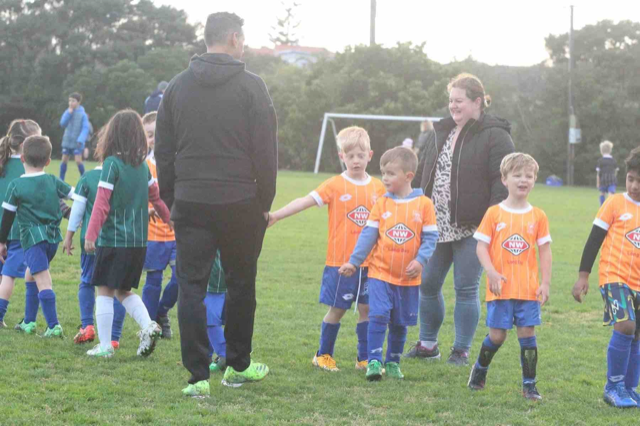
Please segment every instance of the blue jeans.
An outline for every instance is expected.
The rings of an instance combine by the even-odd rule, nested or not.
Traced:
[[[437,244],[436,249],[427,266],[423,271],[422,282],[420,289],[420,341],[437,341],[439,331],[445,317],[445,306],[441,288],[453,262],[454,268],[454,286],[456,297],[454,312],[455,335],[454,348],[468,351],[471,345],[479,319],[480,308],[479,293],[479,285],[483,270],[476,253],[477,242],[472,236],[462,240]]]

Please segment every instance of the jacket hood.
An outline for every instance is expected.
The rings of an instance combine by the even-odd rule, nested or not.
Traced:
[[[510,134],[511,126],[507,120],[493,116],[493,115],[483,113],[477,121],[478,125],[470,129],[471,133],[476,133],[491,128],[501,128]],[[450,132],[456,125],[452,117],[448,117],[433,124],[436,130]],[[469,126],[476,121],[472,119],[464,126]]]
[[[189,66],[189,70],[194,76],[199,84],[204,86],[213,87],[221,85],[225,83],[237,75],[245,71],[245,63],[232,58],[229,54],[206,53],[201,55],[194,55],[191,59]]]

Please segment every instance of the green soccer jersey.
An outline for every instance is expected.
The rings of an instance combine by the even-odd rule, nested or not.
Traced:
[[[5,195],[10,182],[24,174],[25,170],[23,165],[20,159],[20,155],[12,155],[6,164],[3,171],[4,173],[2,177],[0,177],[0,194]],[[8,236],[8,240],[20,240],[20,231],[16,221],[14,223]],[[4,209],[0,209],[0,222],[1,220]]]
[[[126,248],[143,247],[147,246],[149,188],[155,181],[151,175],[147,165],[144,161],[137,167],[125,164],[121,159],[115,156],[109,156],[103,163],[102,169],[98,186],[112,191],[109,214],[98,238],[97,246]]]
[[[90,219],[98,188],[98,184],[100,179],[102,167],[100,166],[82,175],[78,182],[73,195],[74,200],[77,200],[85,203],[85,209],[82,222],[82,226],[80,236],[81,250],[82,254],[86,254],[84,246],[86,232]]]
[[[73,188],[53,175],[37,172],[38,173],[25,174],[9,183],[2,207],[7,210],[16,212],[16,218],[20,232],[20,239],[23,250],[27,250],[32,246],[41,242],[46,241],[52,244],[62,242],[62,238],[59,227],[62,217],[62,213],[58,199],[69,198],[73,195]]]
[[[226,293],[227,287],[224,272],[221,263],[220,256],[220,252],[218,251],[211,270],[208,286],[207,292],[217,294],[222,293]]]

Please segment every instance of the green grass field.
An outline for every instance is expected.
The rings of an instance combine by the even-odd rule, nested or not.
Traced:
[[[537,404],[522,399],[518,343],[514,331],[493,361],[484,392],[472,392],[466,387],[469,369],[411,359],[402,363],[405,381],[366,382],[364,374],[353,369],[356,353],[355,314],[346,314],[334,353],[341,371],[331,374],[311,367],[311,358],[317,348],[320,324],[327,308],[317,303],[325,252],[327,217],[325,209],[313,209],[279,223],[268,231],[259,265],[253,358],[269,365],[271,372],[263,382],[232,389],[220,385],[221,375],[211,377],[212,395],[207,401],[183,398],[180,393],[189,375],[182,366],[175,309],[170,312],[175,335],[172,341],[160,341],[154,354],[146,360],[137,357],[136,325],[127,317],[120,350],[109,360],[88,359],[84,354],[89,346],[75,346],[72,339],[80,322],[76,295],[79,281],[79,250],[70,258],[59,251],[52,268],[59,317],[66,333],[65,340],[49,340],[19,334],[10,329],[0,331],[0,425],[124,424],[183,425],[216,424],[358,424],[544,425],[631,424],[638,421],[638,412],[614,410],[601,401],[606,369],[606,347],[612,330],[601,326],[602,306],[595,275],[591,280],[591,290],[582,306],[574,302],[570,290],[575,280],[582,250],[599,204],[596,189],[547,188],[540,184],[532,193],[531,202],[545,210],[550,220],[554,255],[551,299],[543,309],[543,324],[538,331],[539,354],[538,387],[545,400]],[[313,189],[329,175],[280,172],[275,209]],[[440,346],[446,353],[453,340],[453,288],[451,274],[444,286],[447,314],[440,336]],[[19,279],[5,321],[11,327],[23,317],[24,286]],[[474,360],[485,333],[483,303],[481,320],[471,352]],[[70,163],[67,181],[75,184],[78,176],[75,165]],[[418,326],[409,329],[408,344],[417,339]],[[37,332],[43,333],[46,325],[40,312]],[[57,161],[48,170],[57,175]]]

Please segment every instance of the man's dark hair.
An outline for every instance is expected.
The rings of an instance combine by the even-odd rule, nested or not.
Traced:
[[[625,161],[626,168],[627,172],[633,171],[640,175],[640,147],[637,147],[630,152],[630,154]]]
[[[80,104],[82,101],[82,96],[81,94],[77,92],[74,92],[69,95],[69,99],[70,98],[76,99]]]
[[[208,16],[205,27],[204,38],[206,46],[211,46],[225,43],[229,34],[235,32],[242,34],[242,27],[244,23],[244,20],[234,13],[222,12],[218,12]]]
[[[48,136],[33,135],[26,138],[23,144],[23,154],[25,162],[30,166],[35,167],[44,167],[51,156],[52,146]]]

